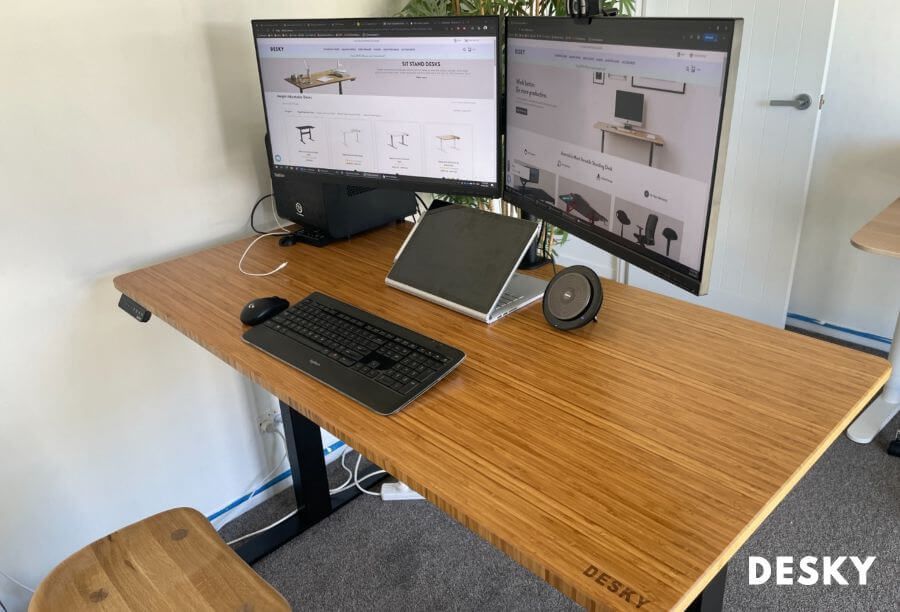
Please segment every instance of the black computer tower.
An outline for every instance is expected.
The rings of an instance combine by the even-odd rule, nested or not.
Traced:
[[[415,193],[410,191],[364,187],[346,184],[311,181],[274,170],[271,165],[272,156],[269,139],[267,134],[265,139],[274,199],[278,213],[282,218],[316,227],[327,232],[334,238],[343,238],[408,217],[416,211]]]

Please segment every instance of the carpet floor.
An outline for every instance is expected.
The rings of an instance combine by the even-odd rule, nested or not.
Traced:
[[[254,564],[254,569],[286,597],[295,610],[502,610],[543,611],[581,610],[576,604],[425,501],[383,502],[378,497],[361,496],[322,522]],[[900,458],[886,455],[887,444],[900,427],[900,415],[869,445],[858,445],[842,434],[730,561],[724,603],[724,610],[900,611]],[[793,556],[797,564],[802,556],[877,556],[865,586],[858,586],[849,559],[841,568],[851,585],[776,586],[774,578],[762,586],[748,585],[748,556],[760,555],[774,564],[776,556]],[[291,490],[280,493],[232,521],[221,531],[226,540],[266,525],[294,509]],[[338,464],[328,466],[333,487],[343,481]]]

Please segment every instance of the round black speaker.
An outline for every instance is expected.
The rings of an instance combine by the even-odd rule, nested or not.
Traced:
[[[594,271],[585,266],[572,266],[561,271],[549,282],[543,297],[543,313],[547,321],[555,328],[566,330],[578,328],[594,319],[602,304],[603,294],[599,278]]]

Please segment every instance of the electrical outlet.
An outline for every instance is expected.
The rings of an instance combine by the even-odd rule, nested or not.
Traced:
[[[419,500],[425,499],[424,497],[410,488],[405,483],[399,482],[389,482],[382,485],[380,493],[383,501]]]
[[[271,431],[275,428],[275,421],[271,418],[267,416],[261,416],[258,421],[258,427],[261,432],[265,433]]]

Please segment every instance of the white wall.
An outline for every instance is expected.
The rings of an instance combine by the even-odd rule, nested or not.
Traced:
[[[900,195],[900,118],[897,101],[900,97],[900,81],[897,77],[897,62],[900,52],[896,31],[900,18],[900,4],[889,0],[875,0],[864,3],[844,1],[840,3],[822,116],[789,308],[790,312],[806,315],[854,329],[891,338],[900,303],[900,260],[866,253],[851,246],[849,239],[854,232]]]
[[[209,514],[241,495],[244,488],[274,457],[273,441],[256,432],[257,391],[241,376],[158,320],[142,326],[117,309],[113,275],[247,232],[247,213],[255,198],[268,191],[262,138],[264,127],[249,21],[255,17],[307,17],[392,14],[399,4],[395,0],[224,2],[205,0],[122,2],[90,0],[72,3],[33,0],[0,3],[0,72],[3,83],[0,98],[0,285],[5,289],[0,308],[0,568],[33,586],[64,556],[118,527],[170,506],[189,505]],[[27,605],[23,593],[0,576],[0,598],[12,612]]]

